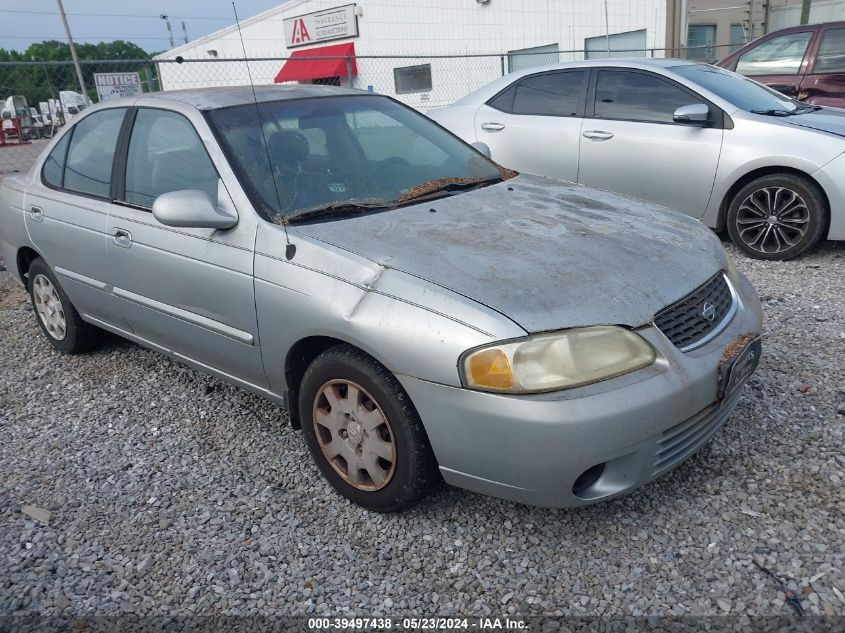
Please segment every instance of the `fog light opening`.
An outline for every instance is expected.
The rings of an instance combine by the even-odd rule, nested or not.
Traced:
[[[589,497],[588,491],[601,477],[605,470],[606,462],[602,462],[591,467],[584,471],[575,481],[572,488],[572,492],[575,496],[580,498]]]

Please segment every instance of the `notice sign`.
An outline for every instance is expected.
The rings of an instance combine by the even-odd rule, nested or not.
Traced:
[[[122,97],[140,95],[142,90],[139,74],[136,72],[129,72],[127,73],[95,73],[94,75],[98,98],[100,102],[111,99]]]
[[[293,48],[319,42],[359,36],[355,3],[343,6],[293,17],[283,20],[287,48]]]

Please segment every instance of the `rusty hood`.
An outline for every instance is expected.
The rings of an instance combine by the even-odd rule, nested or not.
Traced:
[[[652,320],[654,313],[690,292],[726,265],[725,253],[717,237],[696,219],[614,193],[534,176],[521,175],[503,183],[419,204],[367,215],[339,218],[292,226],[292,233],[301,233],[464,295],[509,317],[529,333],[591,324],[620,324],[639,326]]]

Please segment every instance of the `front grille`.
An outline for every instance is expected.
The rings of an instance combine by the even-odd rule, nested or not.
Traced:
[[[728,324],[735,310],[735,299],[725,275],[719,272],[696,290],[661,311],[655,316],[654,323],[672,343],[684,352],[702,344],[717,334]]]
[[[727,420],[738,400],[742,390],[740,390],[726,402],[713,404],[694,416],[664,431],[658,444],[652,474],[657,475],[680,463],[707,442],[713,435]]]

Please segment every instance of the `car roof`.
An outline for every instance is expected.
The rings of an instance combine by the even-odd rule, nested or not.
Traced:
[[[793,26],[780,29],[766,33],[764,37],[770,38],[777,35],[810,30],[818,30],[822,28],[840,28],[845,27],[845,21],[839,21],[837,22],[831,22],[807,24]],[[753,41],[749,43],[754,43]]]
[[[131,105],[141,99],[168,102],[176,102],[188,105],[200,110],[209,110],[253,103],[307,98],[370,94],[365,91],[330,86],[308,85],[250,86],[239,86],[189,89],[147,93],[132,98],[109,100],[109,106]]]

